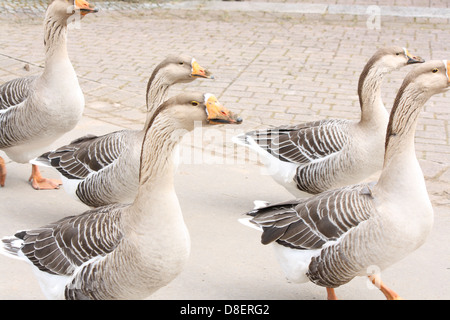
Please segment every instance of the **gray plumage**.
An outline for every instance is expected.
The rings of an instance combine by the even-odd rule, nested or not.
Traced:
[[[350,169],[353,164],[351,159],[342,159],[346,155],[339,153],[348,146],[350,137],[348,131],[351,121],[330,119],[291,126],[285,126],[259,131],[253,131],[246,133],[246,139],[251,138],[264,150],[276,158],[284,162],[298,165],[293,180],[300,191],[315,194],[331,189],[339,178],[339,173]],[[321,161],[325,157],[335,157],[325,161]]]
[[[390,117],[385,140],[385,151],[383,168],[377,183],[352,185],[329,191],[304,199],[298,199],[255,209],[247,214],[253,217],[250,221],[263,229],[261,240],[263,244],[275,243],[275,248],[281,265],[288,277],[298,282],[309,281],[328,288],[335,288],[348,282],[357,276],[370,276],[368,270],[373,267],[383,270],[403,258],[423,244],[431,230],[433,222],[433,209],[426,188],[424,177],[417,159],[414,144],[414,136],[419,114],[427,100],[434,95],[448,90],[450,86],[449,65],[447,61],[430,61],[413,69],[405,78],[397,94]],[[398,298],[397,294],[385,290],[385,285],[382,290],[388,299]]]
[[[263,229],[261,240],[262,244],[268,244],[272,242],[276,242],[281,245],[298,250],[311,250],[322,249],[325,244],[336,241],[337,243],[326,248],[320,256],[313,259],[308,269],[307,276],[313,282],[322,286],[335,287],[350,281],[357,274],[354,269],[350,278],[343,279],[341,275],[360,257],[354,256],[346,251],[341,251],[337,240],[348,232],[347,237],[351,237],[351,230],[370,218],[374,208],[372,196],[370,190],[373,185],[361,184],[325,192],[311,198],[295,200],[269,206],[251,211],[247,214],[254,217],[251,221]],[[329,279],[335,277],[335,281]]]
[[[253,131],[234,137],[234,142],[254,150],[260,157],[274,179],[296,196],[308,196],[354,183],[359,183],[381,169],[383,163],[384,145],[384,138],[388,121],[388,114],[382,102],[380,89],[384,75],[389,72],[411,63],[424,62],[421,58],[410,56],[406,49],[398,47],[381,48],[369,59],[360,76],[358,84],[358,93],[361,111],[361,117],[359,121],[342,120],[325,120]]]
[[[24,101],[28,96],[32,92],[34,83],[38,76],[31,76],[29,77],[19,78],[11,80],[5,83],[0,86],[0,110],[5,110]]]
[[[23,244],[20,250],[30,262],[40,270],[53,275],[74,276],[70,284],[66,286],[64,295],[67,300],[82,296],[90,299],[109,298],[102,296],[96,296],[96,291],[80,285],[80,283],[89,283],[93,277],[109,277],[102,268],[104,264],[115,259],[113,251],[122,241],[123,235],[121,228],[121,205],[112,205],[110,206],[88,211],[78,216],[67,217],[37,229],[18,232],[14,238],[6,238],[2,240],[4,245],[10,253],[17,255],[17,249],[10,243],[19,239],[23,240]],[[102,286],[101,281],[95,281],[95,285]]]

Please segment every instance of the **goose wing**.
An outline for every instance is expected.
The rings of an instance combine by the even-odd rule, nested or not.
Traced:
[[[101,136],[88,135],[77,139],[73,141],[69,144],[61,147],[54,151],[48,152],[37,158],[35,162],[45,162],[58,170],[64,176],[69,179],[84,179],[90,174],[98,171],[113,164],[115,160],[119,157],[125,147],[125,136],[128,130],[122,130]]]
[[[31,76],[29,77],[19,78],[11,80],[7,82],[0,86],[0,110],[5,110],[24,101],[29,95],[32,90],[34,82],[37,78],[37,76]]]
[[[114,250],[119,244],[123,237],[120,226],[120,215],[122,206],[115,205],[88,211],[78,216],[67,217],[56,222],[37,229],[18,232],[15,237],[23,241],[21,252],[40,270],[51,274],[62,275],[71,275],[76,268],[89,261],[96,258],[103,257]]]
[[[369,218],[373,208],[371,186],[366,183],[325,192],[313,197],[276,204],[248,212],[247,214],[253,217],[251,221],[263,229],[261,243],[267,244],[275,241],[281,245],[297,249],[320,249],[328,242],[337,240],[345,233]]]
[[[348,138],[346,128],[349,122],[345,120],[323,120],[321,121],[311,122],[293,126],[287,126],[249,132],[245,135],[251,138],[262,148],[274,156],[283,161],[299,164],[306,164],[320,160],[330,155],[340,151],[346,143]]]

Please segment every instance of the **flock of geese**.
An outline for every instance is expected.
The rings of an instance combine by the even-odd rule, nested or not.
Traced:
[[[82,17],[97,10],[84,0],[53,0],[47,9],[44,23],[45,67],[39,76],[15,79],[0,86],[0,147],[13,161],[32,164],[31,185],[36,189],[53,189],[62,184],[68,193],[92,208],[86,212],[3,238],[0,244],[0,253],[30,263],[46,297],[54,299],[144,299],[171,281],[183,270],[190,252],[190,240],[174,187],[175,164],[173,160],[182,134],[194,129],[194,122],[200,121],[205,125],[242,123],[242,119],[221,105],[213,94],[188,92],[167,99],[168,88],[177,83],[191,82],[198,78],[212,78],[211,73],[190,56],[169,56],[154,69],[147,86],[147,117],[143,130],[123,130],[99,136],[87,135],[55,150],[48,151],[49,145],[76,126],[83,113],[84,97],[66,50],[67,22],[77,7]],[[433,225],[433,211],[422,172],[415,155],[414,136],[419,113],[429,98],[450,88],[450,63],[444,60],[427,61],[412,55],[404,48],[390,47],[378,50],[367,63],[359,78],[358,91],[361,113],[360,121],[326,120],[254,131],[237,136],[232,140],[257,152],[275,180],[296,196],[295,200],[274,204],[261,202],[240,221],[262,231],[262,244],[273,244],[281,266],[289,279],[300,283],[309,281],[326,288],[329,299],[337,299],[334,289],[358,276],[368,276],[389,299],[400,299],[399,295],[384,285],[376,275],[368,275],[367,267],[377,266],[382,270],[403,258],[423,244]],[[417,63],[404,80],[398,92],[390,116],[382,102],[380,88],[385,74],[407,65]],[[50,166],[59,171],[62,180],[45,179],[39,172],[38,165]],[[0,185],[5,186],[6,169],[4,160],[0,158]],[[377,183],[361,183],[368,177],[381,169]]]

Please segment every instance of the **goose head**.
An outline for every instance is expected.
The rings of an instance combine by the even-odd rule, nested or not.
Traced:
[[[63,20],[67,20],[71,16],[78,10],[83,18],[86,14],[98,12],[98,9],[94,7],[85,0],[53,0],[50,4],[47,10],[47,14],[52,16],[56,18],[57,17]]]
[[[194,81],[197,78],[208,78],[212,79],[213,77],[209,71],[199,65],[195,58],[185,55],[170,55],[165,59],[155,68],[154,73],[151,78],[155,77],[157,73],[163,74],[164,82],[168,85],[172,85],[176,83],[186,83]]]
[[[409,132],[414,137],[414,128],[420,111],[428,99],[434,95],[447,91],[450,87],[450,63],[446,60],[431,60],[420,65],[411,70],[404,79],[395,99],[390,115],[389,125],[387,126],[386,140],[385,166],[386,164],[386,159],[392,158],[392,154],[398,151],[400,139],[394,138],[403,136]],[[414,146],[414,139],[409,140]],[[395,146],[395,141],[397,141],[397,146]],[[393,147],[389,148],[390,144]]]
[[[176,126],[188,130],[193,130],[195,123],[201,123],[206,126],[217,124],[240,124],[243,120],[220,103],[214,95],[209,93],[183,93],[169,99],[161,105],[155,113],[154,118],[160,113],[163,112],[172,123],[176,123]]]
[[[400,90],[405,90],[407,87],[418,93],[422,93],[429,97],[436,94],[442,93],[450,89],[450,61],[444,60],[431,60],[411,70],[405,78],[402,86]]]
[[[423,63],[425,60],[418,56],[412,55],[406,48],[395,46],[380,49],[374,54],[373,59],[373,64],[376,64],[382,67],[387,72],[393,71],[410,64]]]

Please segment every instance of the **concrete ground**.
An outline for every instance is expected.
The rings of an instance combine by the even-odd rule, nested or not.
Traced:
[[[258,232],[236,222],[253,204],[253,200],[282,201],[290,199],[291,195],[267,176],[255,157],[232,144],[229,137],[250,129],[328,118],[358,119],[359,113],[356,89],[359,74],[368,58],[381,46],[390,45],[406,46],[412,53],[427,59],[450,59],[448,1],[397,0],[393,1],[373,1],[381,11],[364,11],[371,3],[349,0],[323,1],[321,8],[304,1],[247,1],[143,2],[136,4],[106,1],[95,3],[102,11],[84,19],[69,32],[68,50],[86,99],[84,117],[77,127],[52,145],[56,147],[88,133],[101,134],[124,128],[139,129],[144,124],[145,87],[153,67],[169,53],[188,53],[215,74],[215,80],[201,80],[172,88],[170,95],[189,90],[213,92],[225,106],[244,117],[242,126],[222,126],[189,135],[183,144],[183,160],[176,178],[176,188],[192,240],[192,253],[186,269],[170,284],[148,299],[326,299],[325,290],[312,284],[293,284],[286,281],[269,247],[260,245]],[[405,259],[382,272],[381,278],[405,299],[450,299],[450,293],[450,196],[450,135],[449,94],[431,98],[421,115],[416,134],[416,149],[435,211],[434,229],[424,245]],[[27,182],[32,166],[12,162],[0,152],[7,162],[8,174],[5,188],[0,189],[0,236],[10,235],[21,229],[40,226],[66,216],[84,212],[88,208],[67,196],[63,189],[52,191],[34,191]],[[39,73],[43,67],[42,19],[46,1],[4,0],[0,7],[0,83],[18,77]],[[28,264],[0,256],[0,299],[44,299]],[[363,278],[358,278],[336,290],[339,299],[384,299],[383,295]],[[383,99],[389,110],[403,78],[411,66],[389,74],[383,87]],[[58,178],[57,172],[42,167],[43,175]],[[419,11],[427,14],[414,16]]]

